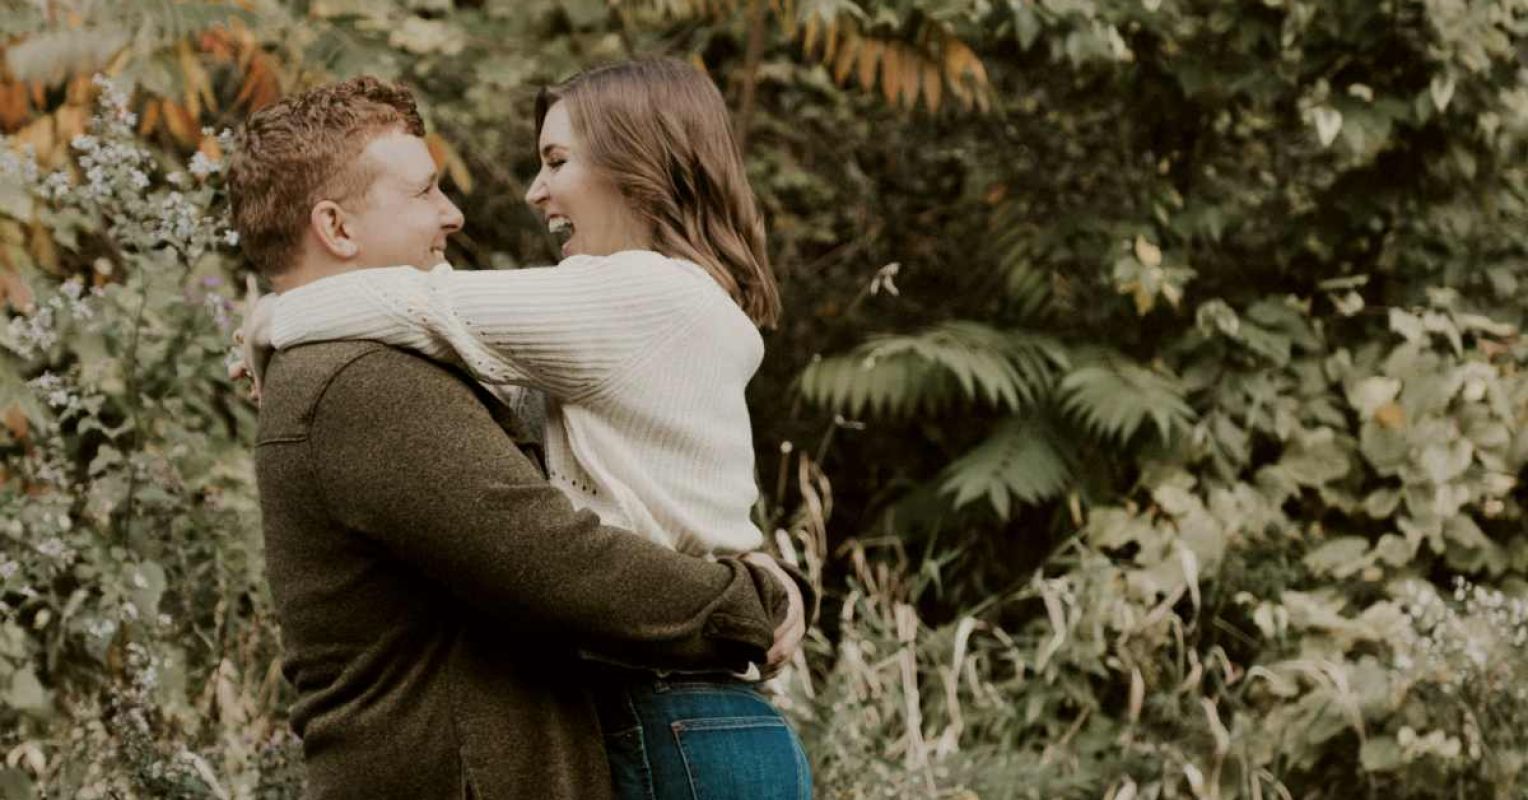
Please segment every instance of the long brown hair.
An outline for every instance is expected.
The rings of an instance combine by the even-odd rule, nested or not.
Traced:
[[[724,99],[710,79],[690,64],[673,58],[644,58],[591,69],[538,93],[535,112],[538,142],[547,111],[558,102],[565,102],[574,131],[580,138],[592,165],[614,182],[635,213],[652,225],[654,249],[667,256],[689,260],[707,270],[758,326],[773,327],[781,311],[778,289],[766,254],[764,221],[748,181]]]

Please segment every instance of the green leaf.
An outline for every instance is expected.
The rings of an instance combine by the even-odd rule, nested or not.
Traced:
[[[1370,736],[1363,741],[1360,751],[1360,761],[1364,770],[1368,772],[1392,772],[1404,765],[1406,759],[1398,742],[1391,736]]]
[[[1037,420],[1012,418],[1004,422],[983,442],[948,467],[940,490],[953,496],[953,503],[958,508],[982,497],[987,498],[1000,518],[1008,518],[1012,499],[1031,504],[1057,496],[1068,486],[1072,473],[1068,457],[1056,445],[1049,427]]]
[[[1328,575],[1340,579],[1353,575],[1371,564],[1373,559],[1369,555],[1369,543],[1365,538],[1354,536],[1335,537],[1304,556],[1303,562],[1308,569],[1319,575]]]
[[[806,399],[844,413],[901,416],[917,410],[939,410],[959,400],[966,404],[978,402],[1011,410],[1034,404],[1050,391],[1060,370],[1069,363],[1064,349],[1050,337],[1025,331],[1004,331],[974,322],[954,321],[935,326],[919,334],[877,337],[849,354],[816,360],[803,371],[800,386]]]
[[[1175,428],[1188,428],[1196,415],[1183,399],[1181,388],[1175,378],[1152,371],[1110,351],[1096,351],[1092,363],[1074,370],[1063,379],[1060,388],[1065,409],[1096,434],[1124,441],[1129,440],[1148,419],[1153,423],[1162,440],[1167,442]]]
[[[4,695],[5,705],[16,710],[37,715],[47,715],[51,710],[51,697],[43,686],[30,666],[24,666],[12,674],[10,684]]]

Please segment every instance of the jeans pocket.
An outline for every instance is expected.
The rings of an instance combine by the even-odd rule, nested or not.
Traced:
[[[781,717],[720,717],[677,721],[671,725],[684,765],[694,800],[800,800],[811,797],[810,775],[797,735]]]

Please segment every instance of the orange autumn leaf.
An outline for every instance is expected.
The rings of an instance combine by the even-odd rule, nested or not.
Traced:
[[[436,132],[426,134],[425,141],[437,168],[443,168],[453,181],[464,193],[472,192],[473,179],[464,161],[454,147]]]
[[[30,117],[30,105],[27,87],[22,83],[14,81],[7,81],[0,85],[0,131],[12,132],[20,128]]]
[[[161,102],[162,111],[165,127],[177,141],[184,146],[190,146],[198,142],[200,138],[200,128],[197,118],[191,114],[189,110],[172,100],[166,99]]]
[[[1382,426],[1388,429],[1399,429],[1405,425],[1405,413],[1403,407],[1391,401],[1377,409],[1375,413],[1375,420]]]
[[[19,403],[12,403],[0,416],[4,425],[14,439],[18,441],[25,441],[29,433],[29,423],[24,411]]]
[[[20,311],[26,311],[31,309],[35,300],[30,289],[10,262],[8,250],[9,245],[0,246],[0,261],[5,262],[5,267],[0,269],[0,307],[7,305]]]

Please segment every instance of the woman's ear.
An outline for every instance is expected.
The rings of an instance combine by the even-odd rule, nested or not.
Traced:
[[[323,200],[315,205],[310,214],[310,227],[321,244],[330,255],[341,260],[347,260],[355,257],[359,251],[359,246],[354,237],[345,212],[338,204],[330,200]]]

